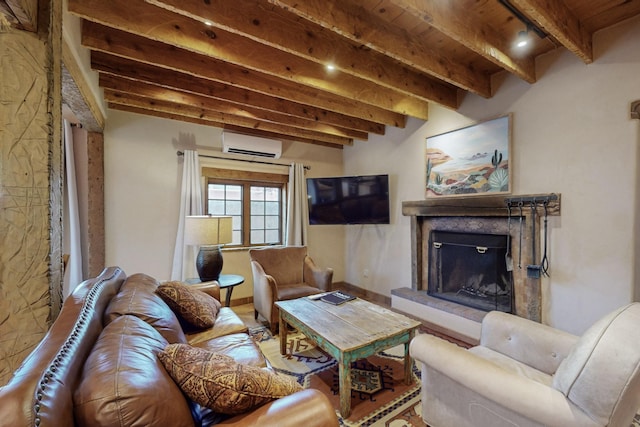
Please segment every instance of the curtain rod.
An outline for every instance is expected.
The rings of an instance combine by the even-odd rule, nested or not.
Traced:
[[[198,154],[199,157],[218,159],[245,162],[262,164],[273,165],[284,166],[288,167],[291,165],[282,163],[272,162],[260,161],[256,160],[240,159],[231,158],[219,156],[208,155]],[[177,151],[177,156],[183,156],[185,152],[181,151]],[[310,170],[311,168],[310,166],[304,165],[304,170]]]

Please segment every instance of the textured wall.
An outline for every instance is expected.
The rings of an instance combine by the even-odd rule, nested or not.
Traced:
[[[10,29],[0,32],[0,385],[5,384],[11,373],[40,340],[48,328],[51,319],[59,311],[61,282],[60,278],[61,202],[60,87],[59,67],[61,26],[59,22],[61,2],[54,0],[50,9],[40,11],[39,34]]]

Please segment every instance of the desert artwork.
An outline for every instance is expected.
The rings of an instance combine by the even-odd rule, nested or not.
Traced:
[[[489,193],[508,193],[510,189],[510,170],[509,165],[510,143],[510,115],[435,136],[426,138],[426,197],[466,195]]]

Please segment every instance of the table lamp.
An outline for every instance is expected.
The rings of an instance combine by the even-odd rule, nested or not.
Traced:
[[[232,242],[232,216],[187,216],[185,222],[184,239],[186,245],[199,246],[200,248],[196,260],[196,267],[201,281],[205,281],[218,280],[221,271],[223,266],[223,258],[220,249],[220,245]]]

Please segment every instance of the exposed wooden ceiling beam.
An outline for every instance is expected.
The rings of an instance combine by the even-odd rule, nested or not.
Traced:
[[[597,31],[606,28],[638,14],[640,14],[640,2],[636,1],[631,1],[619,0],[614,2],[606,1],[599,5],[594,7],[592,3],[580,4],[588,9],[588,16],[581,16],[580,22],[582,26],[587,29],[588,33],[592,34]]]
[[[113,76],[101,74],[99,81],[103,88],[122,93],[126,93],[192,107],[196,107],[232,116],[237,116],[264,122],[278,123],[296,128],[312,130],[321,133],[353,139],[367,140],[368,136],[366,132],[357,131],[331,126],[324,123],[285,115],[277,112],[263,110],[248,106],[241,106],[231,102],[167,88],[161,86]]]
[[[260,42],[282,51],[319,63],[323,67],[330,64],[342,72],[403,93],[408,96],[434,102],[457,109],[457,96],[455,87],[446,85],[424,74],[402,65],[396,60],[351,41],[310,21],[301,20],[295,15],[261,1],[246,1],[210,0],[204,3],[200,0],[145,0],[153,4],[213,26]]]
[[[492,87],[492,77],[503,70],[533,84],[536,79],[535,58],[562,45],[588,63],[593,61],[592,33],[640,13],[640,1],[608,0],[507,0],[465,0],[143,0],[67,0],[70,12],[83,18],[82,43],[91,51],[92,68],[101,74],[100,82],[114,108],[142,111],[146,114],[202,122],[214,126],[241,126],[244,132],[268,132],[335,147],[347,142],[365,140],[370,132],[383,135],[387,126],[404,127],[408,116],[427,119],[431,102],[456,110],[466,91],[489,99],[500,86]],[[511,43],[524,26],[521,21],[541,27],[550,37],[531,37],[526,51]],[[329,62],[339,69],[330,74],[325,67]],[[7,0],[0,0],[0,10],[8,11]],[[13,2],[35,4],[36,0],[9,0]]]
[[[510,0],[511,4],[535,22],[549,34],[556,39],[570,51],[579,57],[586,63],[593,63],[593,50],[591,36],[584,27],[572,13],[565,4],[563,0],[548,1],[544,0]]]
[[[292,137],[291,135],[283,134],[278,134],[258,129],[253,129],[243,128],[232,125],[223,125],[223,129],[243,134],[267,138],[287,140],[297,142],[309,143],[314,145],[323,146],[331,148],[343,149],[346,145],[339,144],[335,144],[299,137]]]
[[[83,21],[82,44],[88,48],[110,53],[141,62],[148,63],[200,77],[278,97],[296,102],[304,103],[360,118],[398,127],[404,127],[407,116],[347,98],[341,97],[251,70],[240,67],[165,44],[88,21]]]
[[[311,144],[328,147],[341,150],[344,146],[339,144],[338,145],[299,137],[294,137],[290,135],[265,131],[258,129],[251,129],[193,117],[188,117],[183,115],[131,106],[123,104],[113,103],[106,104],[110,109],[129,112],[143,115],[156,117],[208,126],[212,126],[239,133],[272,139],[277,139]]]
[[[98,72],[121,76],[182,91],[206,96],[216,99],[227,100],[239,104],[276,112],[314,121],[319,121],[332,125],[353,130],[383,135],[385,131],[385,125],[319,108],[294,102],[229,85],[171,70],[96,51],[92,51],[91,56],[91,67]]]
[[[151,111],[158,111],[187,117],[198,118],[225,125],[232,125],[252,129],[260,129],[271,132],[276,133],[286,134],[316,141],[321,141],[333,144],[348,145],[352,145],[353,141],[348,138],[324,134],[275,123],[266,122],[249,118],[230,115],[197,107],[183,105],[168,101],[164,101],[146,97],[114,91],[110,89],[104,89],[105,101],[116,104],[122,104],[145,109]]]
[[[302,2],[298,0],[267,0],[271,3],[287,10],[365,46],[397,60],[432,76],[479,95],[487,98],[491,96],[490,76],[475,72],[470,68],[452,59],[418,38],[413,37],[404,30],[374,15],[361,6],[339,0],[309,0]]]
[[[322,65],[221,29],[213,30],[197,21],[142,2],[132,2],[128,0],[112,0],[108,2],[101,0],[69,0],[70,11],[92,21],[101,23],[110,27],[142,36],[208,57],[223,60],[229,63],[313,88],[389,110],[401,114],[419,118],[424,120],[428,119],[428,100],[372,83],[363,79],[344,73],[336,72],[329,73]],[[433,99],[452,108],[457,108],[456,91],[448,90],[443,85],[435,84],[430,88],[438,93]]]
[[[511,48],[510,41],[504,39],[489,25],[476,19],[466,10],[462,8],[459,2],[447,0],[432,0],[427,2],[423,0],[391,0],[394,4],[424,21],[444,34],[515,75],[530,83],[534,83],[536,79],[535,74],[535,64],[531,57],[519,58],[509,54]]]

